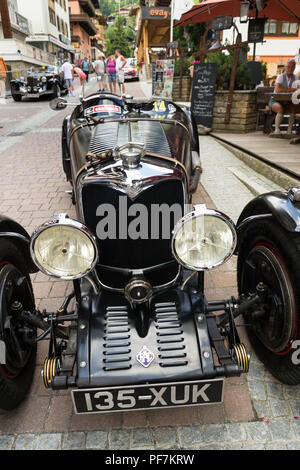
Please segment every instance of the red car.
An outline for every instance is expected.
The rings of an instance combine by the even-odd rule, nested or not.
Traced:
[[[128,57],[126,66],[124,67],[125,79],[126,80],[134,80],[139,81],[139,72],[137,64],[137,59],[135,58],[129,58]]]

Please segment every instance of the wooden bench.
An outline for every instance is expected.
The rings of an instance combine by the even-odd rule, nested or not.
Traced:
[[[273,125],[275,121],[276,114],[269,108],[268,104],[271,97],[270,93],[274,92],[274,86],[266,86],[262,87],[257,87],[257,113],[256,130],[258,130],[261,123],[263,126],[263,133],[269,134],[273,129]],[[294,129],[295,127],[298,134],[300,130],[300,116],[298,113],[295,117]],[[284,114],[284,118],[282,124],[286,128],[290,114]]]
[[[257,114],[256,129],[258,131],[261,120],[263,125],[263,133],[270,133],[272,130],[272,126],[275,120],[276,114],[269,108],[268,104],[271,97],[270,93],[274,92],[274,86],[263,86],[257,88]]]

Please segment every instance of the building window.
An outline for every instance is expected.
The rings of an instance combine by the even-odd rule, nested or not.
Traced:
[[[293,37],[298,36],[298,23],[294,23],[281,21],[270,20],[266,22],[265,27],[265,36],[286,36]]]
[[[273,20],[269,21],[268,20],[265,24],[265,35],[267,35],[276,34],[277,28],[277,21]]]
[[[55,11],[51,8],[49,6],[49,15],[50,23],[56,26],[56,18]]]
[[[297,35],[298,31],[298,25],[297,23],[293,23],[283,22],[282,25],[282,34],[293,35]]]

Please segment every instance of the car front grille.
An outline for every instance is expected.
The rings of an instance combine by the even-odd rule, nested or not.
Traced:
[[[111,239],[98,240],[100,257],[98,274],[103,284],[113,288],[124,288],[128,280],[128,276],[117,271],[113,271],[108,268],[120,268],[124,270],[135,270],[149,268],[165,264],[156,270],[147,273],[147,277],[152,285],[159,286],[171,282],[178,274],[178,263],[166,264],[174,261],[171,249],[171,243],[172,231],[176,222],[174,213],[171,213],[168,237],[163,232],[163,218],[161,214],[158,237],[152,237],[152,227],[153,221],[151,217],[153,205],[158,206],[165,205],[170,207],[174,204],[179,204],[183,209],[184,203],[184,190],[181,179],[170,179],[160,181],[153,185],[142,190],[138,196],[133,200],[120,189],[101,180],[96,180],[92,183],[88,182],[82,186],[82,200],[85,225],[97,236],[97,226],[101,219],[96,214],[100,205],[109,204],[115,209],[116,216],[115,237]],[[141,204],[147,208],[148,218],[148,237],[133,239],[128,236],[120,236],[119,216],[120,210],[120,197],[125,198],[128,212],[134,204]],[[136,218],[133,216],[127,216],[128,225]]]
[[[28,77],[27,81],[27,85],[31,87],[31,88],[37,86],[38,84],[38,79],[34,77]]]

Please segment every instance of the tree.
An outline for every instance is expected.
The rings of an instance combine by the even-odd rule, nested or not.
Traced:
[[[108,28],[106,32],[107,48],[107,55],[114,53],[116,49],[120,49],[122,55],[129,58],[132,54],[132,50],[130,44],[134,39],[134,34],[132,30],[125,27],[125,21],[122,16],[118,16],[112,26]]]
[[[200,41],[205,31],[205,23],[199,23],[197,24],[192,24],[184,26],[174,27],[174,40],[178,41],[183,52],[188,55],[192,55],[195,52],[199,51],[200,47]]]

